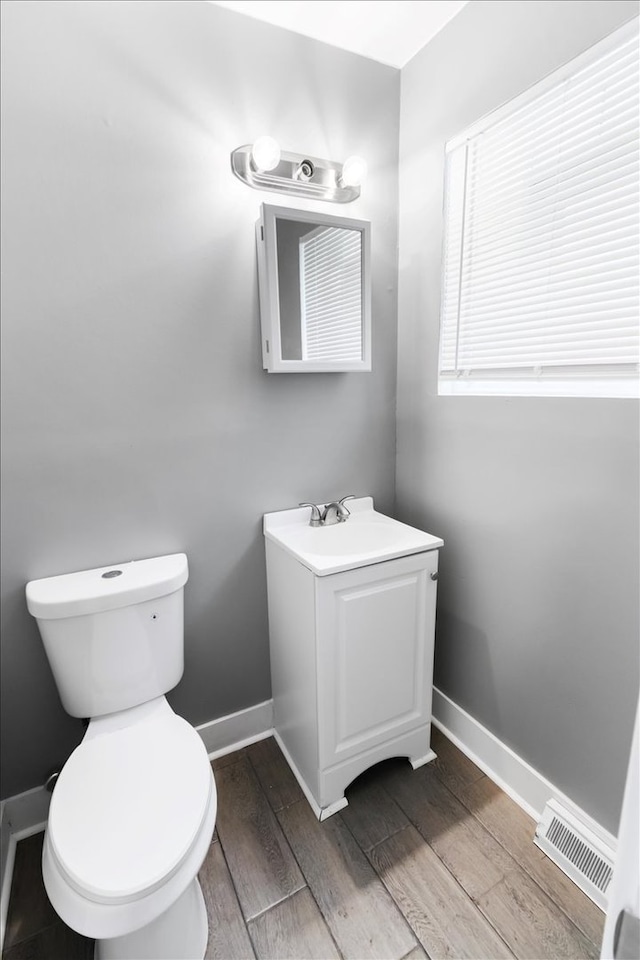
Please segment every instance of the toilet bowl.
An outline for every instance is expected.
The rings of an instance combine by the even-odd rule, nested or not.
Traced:
[[[98,940],[98,958],[120,957],[155,960],[203,957],[206,948],[207,924],[202,898],[195,895],[194,903],[180,898],[190,887],[206,855],[212,837],[216,813],[216,789],[203,741],[192,727],[172,711],[164,696],[148,704],[92,721],[83,740],[65,764],[53,792],[43,854],[43,877],[49,898],[60,917],[74,930]],[[176,922],[178,943],[172,942],[169,933]],[[157,920],[171,906],[177,915]],[[181,918],[184,911],[195,914],[187,924]]]
[[[164,695],[183,675],[182,590],[187,578],[187,558],[182,554],[28,583],[27,604],[38,623],[64,706],[73,716],[91,716],[85,736],[64,765],[53,790],[43,850],[43,879],[55,912],[74,930],[95,940],[97,960],[203,960],[208,938],[207,912],[197,876],[212,840],[217,807],[215,782],[204,744],[194,728],[172,710]]]

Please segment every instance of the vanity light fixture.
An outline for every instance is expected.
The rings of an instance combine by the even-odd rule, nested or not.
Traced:
[[[282,151],[274,138],[265,136],[257,139],[254,143],[236,148],[231,154],[231,168],[236,176],[254,189],[290,194],[339,203],[349,202],[360,197],[360,188],[366,176],[367,164],[362,158],[354,156],[348,158],[343,164],[304,155]]]

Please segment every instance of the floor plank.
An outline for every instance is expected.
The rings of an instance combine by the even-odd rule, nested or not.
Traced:
[[[534,960],[569,958],[598,958],[599,951],[521,868],[517,869],[479,899],[479,907],[503,937],[518,958]]]
[[[199,878],[207,910],[209,934],[205,960],[251,960],[255,955],[238,900],[220,843],[215,841],[211,846],[199,874]]]
[[[403,958],[403,960],[430,960],[421,945],[417,945],[412,951]]]
[[[21,941],[3,952],[3,960],[72,960],[93,960],[94,954],[94,941],[80,935],[66,926],[61,920],[29,938]]]
[[[475,899],[498,883],[516,864],[506,851],[432,771],[423,766],[408,776],[398,770],[385,778],[385,785],[397,803],[471,898]]]
[[[484,775],[482,771],[467,757],[436,727],[432,724],[431,745],[438,758],[429,766],[434,769],[441,780],[454,794]]]
[[[308,888],[305,888],[249,922],[248,926],[255,948],[257,957],[261,960],[340,960],[341,956],[326,924]]]
[[[304,798],[303,792],[273,737],[254,743],[247,748],[247,754],[272,808],[276,812],[287,806]]]
[[[306,885],[304,879],[248,759],[244,757],[236,763],[229,764],[215,772],[218,794],[217,830],[245,918],[249,920]]]
[[[533,842],[535,822],[486,776],[464,789],[461,795],[462,801],[486,828],[537,883],[576,924],[593,944],[601,944],[605,915]]]
[[[228,765],[236,763],[246,756],[247,748],[240,748],[242,749],[221,756],[211,761],[211,765],[215,776],[216,771],[222,769]]]
[[[508,851],[517,858],[543,855],[533,843],[533,838],[535,831],[535,821],[520,807],[516,804],[487,777],[483,777],[460,791],[459,799]]]
[[[405,921],[344,823],[336,816],[321,823],[317,820],[307,803],[297,803],[281,811],[278,816],[315,899],[343,956],[355,960],[401,960],[415,945],[415,940]]]
[[[462,890],[434,852],[412,825],[373,848],[369,857],[430,958],[490,958],[492,959],[514,956],[483,915]]]
[[[48,926],[57,923],[59,919],[46,894],[42,877],[42,851],[45,832],[39,832],[23,839],[16,845],[11,894],[7,917],[5,936],[5,949],[38,933]],[[30,905],[27,912],[20,906],[26,899]]]
[[[347,825],[363,851],[368,851],[373,847],[408,825],[408,820],[405,814],[383,786],[381,779],[383,766],[394,768],[398,762],[404,770],[412,770],[406,760],[398,761],[393,760],[377,766],[361,775],[347,790],[348,806],[341,811],[340,816]]]

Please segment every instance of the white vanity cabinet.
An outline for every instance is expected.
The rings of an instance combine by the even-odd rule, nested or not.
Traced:
[[[275,736],[317,816],[322,820],[347,804],[343,790],[366,768],[388,757],[407,756],[414,768],[436,757],[430,745],[434,635],[439,539],[418,531],[430,544],[420,552],[373,562],[333,573],[315,572],[293,550],[269,537],[265,517],[271,667]],[[355,509],[344,525],[344,536],[354,539],[364,527],[364,513]],[[299,535],[317,538],[322,547],[322,530]],[[344,554],[340,554],[334,566],[344,566]],[[342,530],[324,536],[339,539]]]

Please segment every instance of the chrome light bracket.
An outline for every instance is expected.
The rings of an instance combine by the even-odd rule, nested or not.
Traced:
[[[257,190],[277,192],[320,200],[341,203],[351,202],[360,196],[360,186],[345,186],[340,183],[342,164],[301,154],[281,152],[280,161],[273,170],[261,171],[256,168],[252,160],[252,144],[237,147],[231,154],[231,167],[234,174],[246,184]]]

